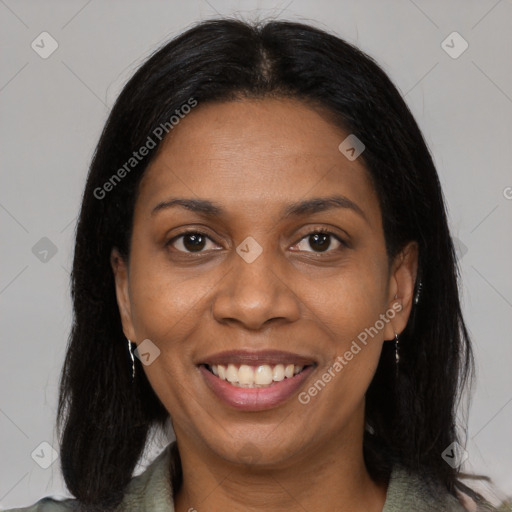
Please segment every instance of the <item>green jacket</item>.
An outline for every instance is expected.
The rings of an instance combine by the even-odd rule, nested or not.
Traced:
[[[141,474],[133,477],[127,487],[123,501],[117,510],[121,512],[174,512],[170,474],[170,443]],[[442,490],[427,483],[399,468],[395,468],[392,473],[388,488],[386,501],[382,512],[461,512],[465,510],[459,503],[457,499]],[[74,505],[78,501],[70,498],[60,502],[49,497],[40,500],[30,507],[10,509],[2,512],[67,512],[75,510]]]

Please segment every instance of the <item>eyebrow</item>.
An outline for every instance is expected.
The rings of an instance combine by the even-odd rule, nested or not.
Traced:
[[[314,198],[289,204],[283,209],[281,214],[282,218],[297,217],[309,215],[333,209],[339,208],[352,210],[360,216],[367,222],[369,222],[364,212],[358,205],[346,197],[341,195],[334,195],[336,196]],[[151,213],[152,216],[157,213],[164,210],[175,207],[182,207],[208,217],[219,217],[226,214],[222,207],[209,200],[180,198],[172,198],[168,200],[158,203]]]

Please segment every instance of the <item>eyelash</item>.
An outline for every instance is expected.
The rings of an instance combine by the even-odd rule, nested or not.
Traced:
[[[299,243],[303,240],[315,234],[322,234],[329,235],[339,242],[344,249],[349,245],[335,233],[324,228],[319,228],[311,231],[303,236],[295,245]],[[165,246],[172,246],[173,243],[179,239],[189,234],[195,234],[207,238],[211,241],[215,243],[215,241],[207,234],[201,231],[192,229],[190,230],[186,230],[175,236],[166,243]],[[331,253],[337,249],[328,249],[325,253],[321,252],[311,251],[298,251],[301,252],[311,252],[318,255]],[[178,250],[178,253],[185,254],[201,254],[205,251],[191,252]],[[338,248],[339,251],[342,248]]]

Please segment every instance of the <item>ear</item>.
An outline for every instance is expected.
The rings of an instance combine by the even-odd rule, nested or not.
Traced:
[[[384,333],[384,339],[390,340],[395,337],[395,333],[400,334],[406,327],[412,307],[414,298],[414,292],[418,267],[418,244],[415,242],[409,242],[399,253],[395,258],[392,265],[389,281],[389,286],[388,307],[397,312],[386,326]]]
[[[113,248],[111,253],[110,262],[114,275],[117,301],[123,328],[124,335],[130,340],[135,342],[135,331],[133,325],[131,310],[131,305],[129,295],[129,275],[128,266],[124,259],[120,254],[117,248]]]

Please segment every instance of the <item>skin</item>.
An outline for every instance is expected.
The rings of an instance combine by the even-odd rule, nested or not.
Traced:
[[[417,244],[411,243],[392,261],[388,260],[378,199],[361,158],[350,162],[337,148],[348,134],[333,124],[321,112],[293,99],[244,100],[197,106],[166,138],[141,182],[136,204],[129,265],[114,248],[111,259],[124,334],[137,344],[149,338],[162,353],[144,369],[150,383],[171,416],[181,456],[184,478],[182,488],[174,498],[177,512],[235,510],[277,512],[292,510],[339,511],[382,511],[388,485],[377,485],[370,477],[364,463],[362,449],[365,394],[375,372],[384,340],[390,340],[404,329],[410,312],[417,267]],[[308,356],[318,364],[299,391],[305,391],[346,352],[357,335],[376,322],[395,303],[403,308],[306,406],[294,396],[276,408],[258,412],[237,411],[219,400],[208,388],[196,364],[214,353],[234,349],[256,350],[277,349]],[[341,194],[360,206],[363,216],[348,208],[336,208],[299,217],[281,218],[281,210],[292,202]],[[173,197],[214,200],[226,213],[213,219],[180,207],[163,209],[152,215],[156,205]],[[235,250],[250,235],[264,250],[250,265]],[[208,236],[197,254],[188,237],[174,238],[190,227]],[[322,252],[310,237],[322,227],[332,232],[327,250]],[[247,446],[258,455],[252,463],[243,460],[238,452]]]

